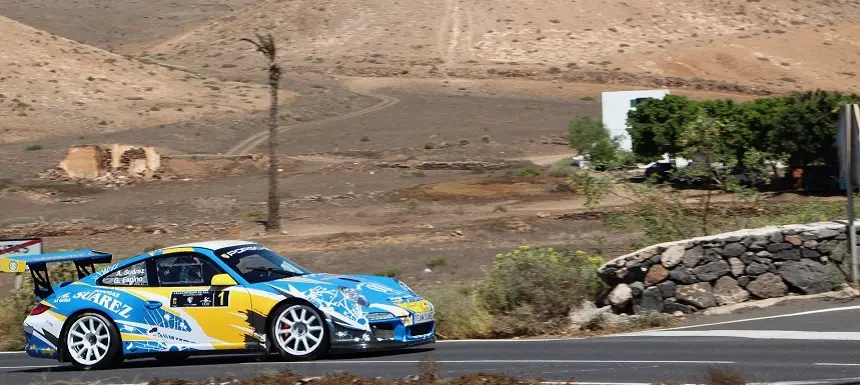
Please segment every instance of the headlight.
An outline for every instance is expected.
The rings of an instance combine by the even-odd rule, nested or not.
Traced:
[[[397,283],[404,289],[409,292],[413,294],[416,294],[407,284],[402,281],[398,279],[397,278]]]
[[[339,291],[346,297],[353,302],[364,306],[368,305],[368,300],[356,290],[352,288],[343,287],[339,287]]]
[[[377,312],[375,313],[370,313],[366,315],[366,318],[370,321],[375,321],[391,319],[395,318],[396,317],[392,314],[388,312]]]

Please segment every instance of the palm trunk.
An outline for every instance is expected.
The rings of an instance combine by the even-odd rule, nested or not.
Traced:
[[[272,231],[277,231],[281,229],[279,209],[280,204],[279,200],[277,184],[278,183],[277,132],[278,102],[278,92],[280,75],[277,70],[271,70],[269,80],[271,104],[270,109],[269,134],[269,182],[268,205],[268,217],[267,230]]]

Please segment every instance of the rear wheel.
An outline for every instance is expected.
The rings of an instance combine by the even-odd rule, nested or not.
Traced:
[[[121,343],[119,332],[110,320],[98,313],[83,313],[69,320],[70,324],[63,340],[65,351],[73,366],[81,370],[102,369],[112,367],[122,361]]]
[[[279,353],[288,360],[312,360],[318,358],[328,350],[329,338],[325,320],[320,312],[311,306],[303,304],[286,304],[278,307],[274,313],[275,317],[270,326],[270,335]]]

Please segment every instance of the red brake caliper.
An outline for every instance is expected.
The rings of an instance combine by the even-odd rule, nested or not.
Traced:
[[[285,323],[283,323],[282,330],[287,332],[286,335],[287,336],[291,335],[290,326],[289,324]]]

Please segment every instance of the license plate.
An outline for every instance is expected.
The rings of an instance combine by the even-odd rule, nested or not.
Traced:
[[[413,319],[415,324],[433,321],[434,319],[434,310],[429,312],[415,313]]]

